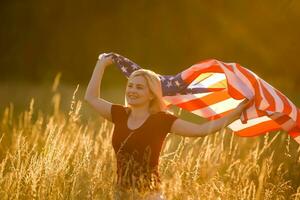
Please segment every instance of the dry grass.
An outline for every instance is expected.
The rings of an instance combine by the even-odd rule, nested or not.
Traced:
[[[116,176],[116,166],[115,157],[111,143],[113,123],[100,119],[81,120],[82,101],[76,99],[77,87],[73,95],[69,113],[65,113],[60,110],[60,95],[56,90],[59,80],[55,80],[52,90],[53,94],[52,114],[34,112],[35,100],[31,100],[29,108],[15,117],[13,104],[5,108],[1,117],[0,142],[0,199],[111,199],[113,192],[114,180]],[[163,188],[168,199],[259,199],[263,200],[274,199],[300,199],[300,164],[299,149],[294,142],[284,133],[271,133],[262,137],[250,138],[243,138],[234,136],[225,130],[213,135],[201,138],[186,138],[169,134],[164,144],[164,148],[160,158],[160,171],[163,183]]]

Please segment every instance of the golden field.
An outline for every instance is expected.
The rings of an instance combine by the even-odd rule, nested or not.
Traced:
[[[116,169],[115,157],[111,143],[113,124],[96,115],[86,115],[88,106],[82,99],[77,97],[78,86],[72,92],[69,103],[61,98],[62,94],[58,91],[59,77],[57,75],[51,90],[47,91],[52,96],[49,100],[47,112],[39,110],[36,103],[38,99],[32,98],[26,109],[16,115],[14,111],[14,103],[9,104],[1,111],[0,126],[0,199],[112,199]],[[246,199],[259,199],[263,200],[280,199],[300,199],[300,148],[285,132],[272,132],[260,137],[248,138],[237,137],[225,129],[215,134],[201,138],[187,138],[171,134],[166,138],[160,160],[160,169],[163,191],[170,200],[194,199],[219,199],[223,200]],[[62,111],[61,107],[64,103],[69,105],[69,111]]]

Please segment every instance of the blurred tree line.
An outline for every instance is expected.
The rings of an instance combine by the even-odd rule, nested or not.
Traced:
[[[92,73],[98,55],[103,52],[116,52],[131,59],[143,67],[151,69],[162,74],[175,74],[203,59],[214,58],[227,62],[237,62],[253,71],[277,88],[295,92],[299,91],[297,81],[300,76],[300,68],[298,62],[298,58],[300,50],[300,2],[293,0],[238,1],[213,0],[209,1],[199,0],[179,1],[181,0],[165,1],[152,0],[120,1],[113,0],[107,1],[92,0],[88,1],[64,0],[41,1],[37,0],[1,0],[0,5],[0,19],[1,23],[0,40],[0,57],[1,81],[20,81],[24,80],[36,83],[54,78],[56,72],[62,72],[62,81],[87,84]],[[108,71],[110,77],[117,71]]]

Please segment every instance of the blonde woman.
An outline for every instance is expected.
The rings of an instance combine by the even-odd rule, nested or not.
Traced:
[[[189,137],[196,137],[205,136],[214,133],[239,118],[243,110],[249,103],[242,102],[235,111],[222,118],[202,124],[197,124],[181,119],[167,111],[162,96],[161,82],[158,75],[151,70],[141,69],[134,71],[130,76],[127,83],[125,94],[125,105],[115,104],[105,100],[100,97],[100,93],[101,81],[106,67],[112,64],[112,58],[101,53],[97,62],[90,81],[86,90],[85,99],[101,116],[114,123],[114,129],[112,139],[112,143],[117,159],[117,179],[115,196],[115,200],[131,199],[160,200],[165,199],[160,188],[160,181],[158,170],[158,161],[163,142],[168,133]]]

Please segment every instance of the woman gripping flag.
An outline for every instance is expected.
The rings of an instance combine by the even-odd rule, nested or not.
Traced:
[[[237,63],[228,63],[213,59],[208,59],[197,63],[189,67],[185,70],[175,75],[159,75],[162,87],[163,98],[168,106],[173,105],[210,120],[215,120],[233,111],[242,100],[246,99],[253,100],[249,106],[243,113],[240,118],[228,126],[234,133],[240,136],[249,137],[265,134],[270,131],[282,130],[288,132],[291,137],[300,144],[300,111],[286,96],[248,69],[243,67]],[[106,56],[111,56],[112,60],[125,76],[129,77],[131,73],[141,67],[127,58],[115,53],[110,53]]]
[[[160,177],[158,171],[158,163],[162,145],[167,134],[170,133],[188,137],[198,137],[212,134],[239,119],[242,113],[252,102],[246,99],[239,103],[233,111],[217,119],[201,124],[194,123],[181,119],[167,111],[167,102],[163,97],[163,93],[161,81],[162,76],[157,75],[155,72],[145,69],[141,69],[135,65],[135,70],[128,72],[132,69],[125,65],[130,64],[129,60],[118,62],[124,65],[120,68],[124,73],[130,73],[125,92],[125,105],[112,103],[100,97],[100,93],[99,89],[104,71],[106,67],[114,62],[113,54],[101,54],[95,68],[85,94],[85,100],[102,116],[115,124],[112,139],[112,144],[116,155],[117,163],[117,175],[115,199],[165,199],[160,188]],[[172,82],[167,86],[169,94],[172,92]],[[168,81],[174,81],[171,76]]]

